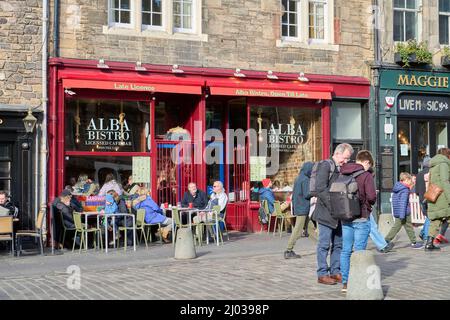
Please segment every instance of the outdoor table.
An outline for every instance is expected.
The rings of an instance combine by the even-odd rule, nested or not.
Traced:
[[[175,242],[174,240],[173,242],[175,235],[175,221],[173,218],[172,213],[172,209],[178,209],[178,211],[180,222],[182,221],[182,213],[189,213],[189,227],[192,231],[192,215],[195,211],[195,213],[199,211],[199,209],[195,208],[182,207],[172,206],[174,207],[165,208],[164,210],[165,214],[168,210],[169,211],[171,212],[172,224],[172,243],[174,246]]]
[[[85,226],[87,230],[87,221],[88,216],[92,215],[96,215],[97,219],[97,228],[99,228],[99,217],[105,217],[105,221],[104,225],[105,231],[105,253],[108,253],[108,245],[109,247],[108,239],[108,217],[112,217],[113,219],[113,237],[115,240],[115,229],[114,224],[116,215],[117,216],[122,216],[126,219],[127,217],[131,217],[132,218],[133,226],[133,248],[135,252],[136,250],[136,225],[135,218],[134,214],[126,213],[110,213],[110,214],[99,212],[82,212],[85,216]],[[87,232],[86,234],[86,244],[87,242]],[[126,221],[125,219],[125,226],[126,224],[127,226]],[[114,243],[114,249],[115,247],[115,241]]]

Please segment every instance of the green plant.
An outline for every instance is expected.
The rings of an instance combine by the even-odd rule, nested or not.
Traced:
[[[415,39],[411,39],[404,43],[398,43],[396,47],[396,52],[399,53],[404,67],[410,67],[409,60],[409,56],[415,53],[416,57],[416,61],[419,63],[428,64],[432,64],[432,53],[428,50],[427,46],[427,42],[422,42],[418,43]]]
[[[448,46],[447,46],[443,48],[442,51],[442,56],[445,57],[450,58],[450,47]]]

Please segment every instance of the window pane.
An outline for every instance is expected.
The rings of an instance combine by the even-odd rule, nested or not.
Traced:
[[[282,23],[286,24],[288,21],[288,15],[285,11],[282,16]]]
[[[151,18],[150,14],[146,13],[143,13],[142,16],[142,23],[145,25],[151,25]]]
[[[290,13],[289,16],[289,24],[297,24],[296,13]]]
[[[0,160],[11,160],[11,146],[10,144],[2,143],[0,145]]]
[[[394,11],[394,41],[405,41],[404,36],[404,17],[403,12],[399,11]]]
[[[183,16],[183,28],[187,29],[191,29],[192,28],[191,23],[191,17],[189,16]]]
[[[9,195],[11,192],[10,186],[11,182],[10,180],[0,180],[0,190],[3,190],[6,191]]]
[[[295,1],[289,1],[289,11],[297,11],[297,2]]]
[[[116,9],[120,8],[120,0],[114,0],[114,5],[113,3],[114,8],[118,8]]]
[[[120,11],[116,10],[114,12],[114,22],[115,22],[119,23],[120,21]]]
[[[190,3],[184,3],[183,6],[183,14],[186,15],[191,15],[191,8],[192,4]]]
[[[122,11],[121,14],[121,21],[119,22],[124,23],[130,23],[130,12],[128,11]]]
[[[142,10],[145,11],[151,11],[151,0],[142,0]]]
[[[285,37],[289,36],[288,31],[288,29],[287,25],[283,24],[282,27],[282,36],[286,36]]]
[[[174,2],[174,10],[173,8],[174,14],[181,14],[181,6],[179,2]]]
[[[415,157],[417,158],[419,168],[423,167],[422,166],[423,160],[425,156],[430,154],[429,147],[429,125],[428,121],[418,121],[417,124],[417,129],[418,149],[418,153]]]
[[[128,9],[126,10],[130,9],[130,0],[121,0],[121,9]]]
[[[442,12],[450,12],[450,0],[439,0],[439,11]]]
[[[439,38],[440,44],[449,44],[449,21],[450,17],[448,16],[439,15]]]
[[[402,120],[398,122],[398,150],[399,168],[399,172],[411,172],[411,155],[410,122],[408,121]]]
[[[447,131],[447,122],[441,121],[443,122],[437,122],[435,123],[436,143],[436,153],[439,148],[447,147],[448,145],[448,141],[447,136],[448,138]]]
[[[417,5],[416,7],[416,0],[406,0],[406,7],[409,9],[416,9]]]
[[[162,10],[161,1],[159,0],[153,0],[153,12],[160,12],[158,13],[162,12]]]
[[[282,10],[284,11],[288,10],[287,3],[289,2],[286,0],[282,0]]]
[[[175,15],[177,16],[174,16],[174,27],[179,28],[181,28],[181,17],[179,15]]]
[[[394,0],[394,8],[405,8],[405,0]]]
[[[333,127],[333,137],[336,139],[354,139],[358,140],[363,138],[362,135],[362,107],[360,103],[344,102],[333,102],[333,119],[332,123]]]
[[[416,37],[416,13],[411,12],[407,12],[405,13],[406,17],[405,25],[406,27],[406,39],[404,40],[415,39]]]
[[[297,35],[296,30],[296,26],[289,26],[289,36],[292,37],[296,37]]]
[[[65,125],[66,129],[65,136],[66,150],[71,151],[82,151],[109,152],[113,151],[130,152],[145,152],[149,151],[148,143],[150,119],[149,118],[149,102],[112,100],[88,99],[66,100],[66,121]]]
[[[160,14],[153,14],[153,18],[152,25],[157,26],[162,26],[162,15]]]

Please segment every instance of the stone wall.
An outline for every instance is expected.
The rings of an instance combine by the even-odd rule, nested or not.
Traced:
[[[61,57],[71,58],[116,60],[121,61],[142,61],[143,63],[188,65],[193,66],[235,68],[258,70],[268,70],[288,72],[304,72],[320,74],[336,74],[369,77],[368,63],[373,59],[372,31],[370,22],[371,0],[334,0],[334,45],[313,49],[307,44],[300,47],[289,47],[277,45],[280,35],[281,6],[279,0],[226,0],[203,0],[202,17],[202,32],[208,40],[185,40],[169,39],[123,30],[117,34],[108,30],[107,0],[61,0],[60,35]]]
[[[42,20],[42,1],[34,0],[24,0],[20,1],[0,1],[0,104],[17,105],[22,105],[35,107],[40,105],[42,92],[41,81]]]

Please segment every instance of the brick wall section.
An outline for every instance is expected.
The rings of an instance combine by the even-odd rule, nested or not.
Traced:
[[[276,47],[276,41],[280,36],[280,25],[281,13],[279,0],[222,0],[203,1],[203,34],[207,34],[208,42],[152,38],[140,36],[103,34],[103,26],[107,26],[107,0],[61,0],[61,57],[71,58],[116,60],[123,61],[142,61],[143,63],[188,65],[193,66],[233,68],[290,72],[304,72],[322,74],[336,74],[369,77],[368,61],[373,60],[372,45],[372,31],[369,22],[371,0],[335,0],[335,15],[333,22],[336,27],[335,34],[335,44],[339,44],[339,51]]]
[[[42,1],[36,0],[24,0],[20,1],[0,1],[0,104],[23,105],[35,107],[41,104],[41,96],[42,92],[41,81],[41,58],[42,36]]]

